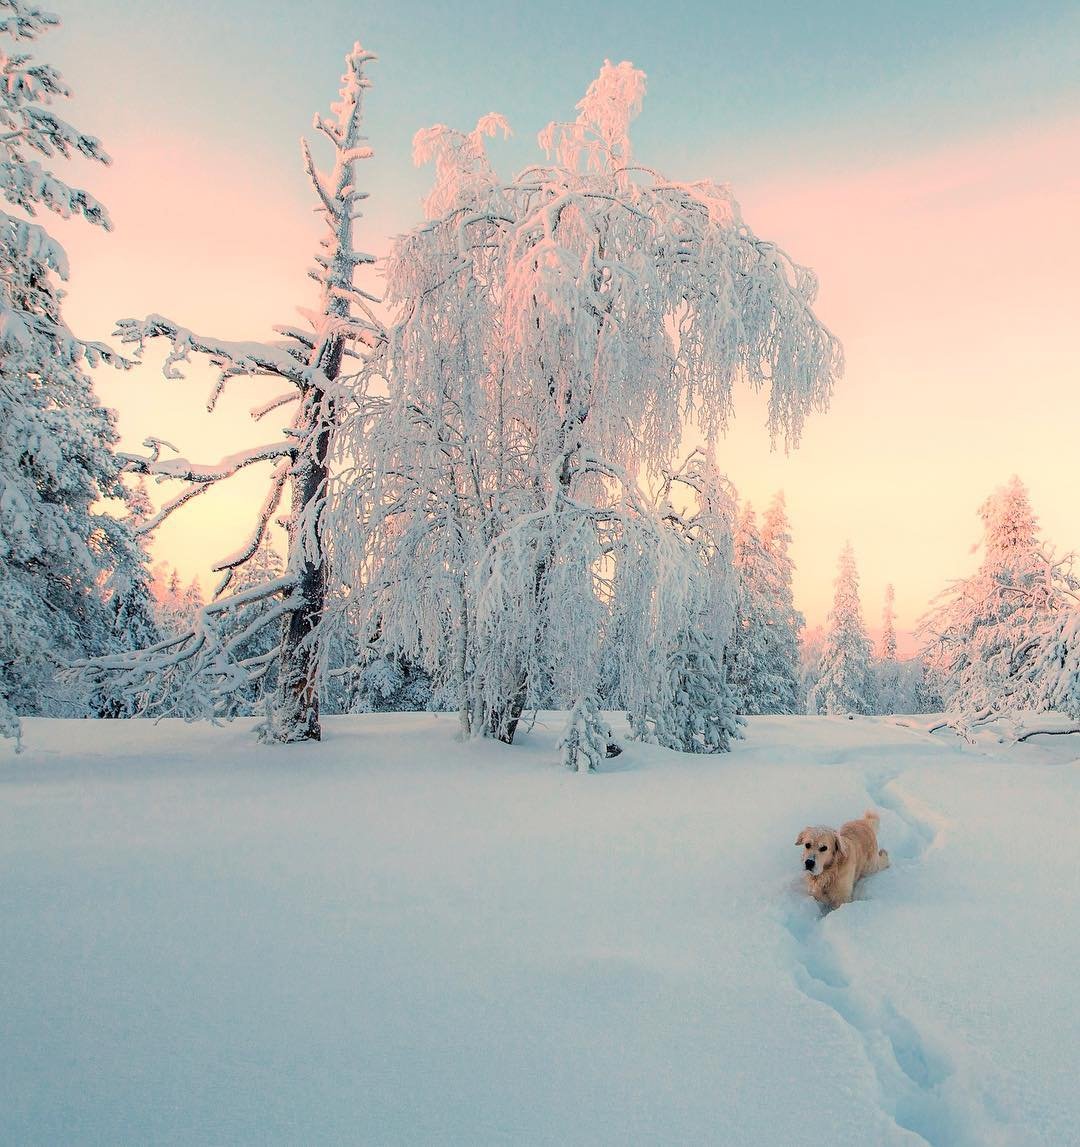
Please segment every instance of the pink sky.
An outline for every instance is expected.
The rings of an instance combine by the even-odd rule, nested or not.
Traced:
[[[1015,471],[1027,483],[1047,537],[1061,549],[1080,548],[1075,436],[1080,420],[1080,365],[1070,334],[1077,322],[1076,266],[1080,265],[1080,118],[1060,118],[1027,130],[1011,129],[874,168],[809,172],[796,166],[785,178],[735,188],[749,224],[819,272],[819,313],[844,343],[848,367],[829,414],[812,419],[797,453],[769,453],[761,402],[743,395],[732,431],[717,453],[738,489],[761,509],[783,487],[793,524],[797,601],[812,625],[822,622],[829,606],[837,557],[846,538],[855,546],[868,622],[877,625],[886,581],[895,582],[900,626],[908,629],[946,581],[972,568],[978,504]],[[309,298],[304,276],[318,228],[297,171],[272,172],[251,157],[185,138],[109,138],[114,167],[84,177],[111,210],[117,230],[109,236],[70,226],[57,229],[72,258],[69,320],[82,333],[100,338],[118,317],[158,311],[196,329],[229,337],[265,337]],[[119,410],[124,444],[133,449],[149,433],[173,440],[187,456],[208,462],[267,436],[248,423],[247,413],[267,384],[237,384],[212,418],[202,410],[212,373],[194,365],[186,383],[165,382],[157,370],[163,352],[153,350],[142,368],[127,374],[97,373],[102,400]],[[154,555],[177,565],[184,576],[205,576],[213,559],[234,549],[259,496],[261,476],[249,471],[161,529]],[[374,203],[359,242],[376,252],[416,216],[409,203]],[[687,175],[724,176],[723,158],[705,155]]]

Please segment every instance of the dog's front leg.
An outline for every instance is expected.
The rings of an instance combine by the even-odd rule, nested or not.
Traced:
[[[829,890],[829,902],[833,908],[850,902],[853,898],[854,878],[854,872],[847,872],[838,876]]]

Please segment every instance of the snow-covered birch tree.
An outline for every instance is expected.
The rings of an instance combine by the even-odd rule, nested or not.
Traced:
[[[485,117],[471,134],[440,126],[417,135],[416,158],[436,163],[436,185],[426,204],[430,220],[398,242],[388,264],[388,296],[402,310],[384,365],[390,400],[372,455],[379,458],[367,580],[371,626],[385,646],[421,660],[457,698],[465,731],[511,742],[529,700],[550,694],[555,676],[565,702],[588,724],[599,685],[602,636],[625,605],[605,599],[608,592],[640,594],[638,605],[674,602],[700,561],[641,495],[636,476],[643,465],[658,471],[678,450],[684,422],[692,412],[710,438],[727,425],[737,381],[768,389],[770,431],[796,445],[807,413],[825,408],[841,365],[840,347],[814,314],[815,276],[749,230],[729,189],[708,181],[674,182],[632,162],[628,127],[641,108],[645,76],[630,64],[606,64],[568,124],[551,124],[540,137],[548,159],[502,184],[487,161],[483,138],[506,125],[498,116]],[[663,646],[629,648],[628,657],[669,657]],[[574,743],[600,743],[594,730]]]
[[[847,544],[841,554],[833,607],[828,618],[824,649],[820,661],[818,679],[811,692],[809,707],[811,712],[829,715],[873,714],[876,710],[876,686],[873,671],[872,646],[863,621],[859,597],[859,586],[854,554],[851,545]]]
[[[68,659],[117,648],[117,624],[144,594],[150,577],[129,523],[98,508],[102,499],[128,500],[114,448],[117,439],[113,414],[100,406],[85,368],[103,362],[126,364],[104,345],[76,338],[62,317],[63,283],[70,273],[65,251],[36,218],[43,211],[110,229],[107,210],[87,192],[68,183],[45,164],[72,156],[104,164],[110,161],[97,140],[67,123],[53,106],[71,93],[55,68],[35,62],[22,48],[60,22],[57,17],[21,0],[0,0],[0,35],[15,41],[10,49],[0,51],[0,190],[5,206],[0,212],[0,735],[19,737],[19,713],[72,712],[70,694],[57,678]]]
[[[228,694],[250,690],[276,661],[277,683],[266,734],[282,743],[319,738],[320,628],[327,596],[328,572],[325,520],[335,434],[344,409],[354,397],[353,380],[341,375],[346,356],[362,356],[380,344],[383,329],[371,306],[377,299],[354,282],[355,270],[375,260],[355,247],[354,229],[365,194],[359,187],[359,165],[373,154],[362,132],[363,94],[370,84],[364,69],[374,56],[356,44],[348,55],[339,98],[329,117],[315,116],[314,125],[332,147],[333,166],[321,172],[306,140],[302,144],[303,161],[327,228],[311,275],[321,290],[317,309],[302,310],[306,325],[277,327],[280,342],[238,342],[196,333],[161,315],[120,321],[118,336],[141,353],[148,340],[163,338],[171,345],[163,367],[167,378],[182,378],[180,367],[194,354],[206,356],[220,373],[207,405],[212,410],[230,381],[242,376],[268,380],[268,397],[252,412],[257,421],[287,407],[293,410],[291,421],[274,440],[207,465],[162,455],[175,449],[162,439],[148,439],[148,456],[127,456],[127,468],[182,487],[144,527],[151,531],[171,514],[250,465],[266,464],[272,469],[267,491],[249,536],[234,553],[218,561],[214,568],[222,576],[211,601],[200,610],[193,627],[134,656],[99,659],[83,669],[90,678],[115,677],[119,686],[138,696],[145,694],[149,681],[170,681],[165,707],[201,699],[203,712],[220,711]],[[237,590],[237,574],[258,552],[287,490],[289,495],[287,564],[282,576]],[[256,631],[280,626],[280,637],[270,652],[244,657]]]

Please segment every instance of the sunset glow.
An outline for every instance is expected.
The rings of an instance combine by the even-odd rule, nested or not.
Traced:
[[[947,580],[967,572],[979,530],[975,507],[1015,471],[1028,485],[1047,538],[1063,549],[1080,547],[1080,513],[1068,475],[1078,408],[1073,271],[1080,256],[1075,206],[1080,194],[1080,126],[1075,79],[1060,61],[1078,20],[1053,13],[1034,25],[1003,9],[974,41],[917,9],[874,75],[856,66],[846,80],[859,95],[839,109],[828,86],[796,97],[804,50],[781,34],[783,73],[759,106],[730,100],[738,63],[725,58],[723,76],[676,111],[688,64],[671,53],[676,30],[637,43],[631,6],[624,21],[605,18],[582,34],[547,84],[523,93],[514,75],[529,53],[525,30],[491,29],[502,67],[468,76],[465,90],[439,90],[415,68],[446,45],[432,9],[414,26],[408,5],[331,5],[290,77],[299,86],[285,107],[266,67],[223,80],[218,63],[250,49],[248,15],[275,53],[291,35],[289,17],[236,4],[226,20],[211,5],[195,5],[206,43],[162,42],[129,28],[119,4],[89,1],[71,13],[56,41],[84,121],[100,130],[115,163],[92,182],[115,219],[113,235],[60,227],[74,267],[68,313],[79,332],[103,337],[117,318],[159,311],[227,337],[267,337],[273,323],[290,321],[309,286],[304,277],[317,234],[298,159],[296,138],[329,93],[335,52],[359,33],[378,51],[367,126],[376,153],[361,243],[379,254],[418,217],[430,172],[413,170],[407,152],[413,131],[456,110],[467,128],[481,110],[504,110],[517,135],[490,150],[505,175],[534,155],[533,134],[551,115],[565,115],[599,59],[624,53],[647,68],[650,92],[635,134],[641,156],[677,177],[685,171],[731,180],[750,226],[775,238],[820,276],[819,313],[844,344],[847,368],[827,417],[811,418],[798,451],[770,453],[759,399],[740,395],[736,419],[717,456],[742,495],[761,508],[782,487],[793,521],[796,599],[812,625],[825,618],[839,549],[850,537],[860,565],[866,614],[874,626],[886,582],[896,583],[900,628],[907,631]],[[156,368],[161,352],[152,348],[143,366],[125,375],[98,372],[98,392],[119,411],[125,445],[136,446],[149,432],[170,438],[190,457],[210,461],[260,436],[245,423],[261,388],[240,382],[212,418],[201,410],[212,375],[194,362],[187,383],[164,382]],[[161,529],[154,553],[197,577],[234,544],[236,520],[252,512],[259,476],[242,475]],[[865,14],[850,34],[871,39],[885,30]],[[684,32],[723,18],[682,10]],[[967,96],[981,114],[946,117]],[[93,55],[78,49],[97,37]]]

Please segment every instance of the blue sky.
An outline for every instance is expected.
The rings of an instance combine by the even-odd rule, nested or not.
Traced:
[[[744,394],[718,457],[740,490],[760,508],[783,487],[794,524],[798,601],[814,623],[828,611],[837,554],[849,538],[860,562],[868,617],[877,617],[885,582],[895,581],[901,624],[910,626],[945,582],[970,570],[979,504],[1015,471],[1028,483],[1048,536],[1060,549],[1080,548],[1074,429],[1080,422],[1080,368],[1071,335],[1080,306],[1074,270],[1080,263],[1080,5],[1040,3],[740,5],[689,3],[502,4],[320,0],[202,0],[135,7],[115,0],[57,1],[66,26],[41,41],[40,56],[60,67],[76,93],[70,119],[102,137],[115,163],[84,178],[114,212],[114,235],[60,226],[74,269],[67,312],[77,331],[101,338],[117,318],[157,311],[221,337],[265,337],[308,299],[305,272],[318,231],[297,142],[336,94],[344,54],[356,38],[379,55],[366,110],[375,157],[361,173],[371,197],[358,242],[376,253],[416,221],[432,174],[411,166],[411,136],[436,121],[467,129],[489,110],[506,114],[517,135],[489,147],[504,174],[538,158],[535,135],[551,118],[567,118],[604,59],[629,59],[648,73],[648,96],[632,135],[637,158],[675,178],[731,181],[750,225],[821,275],[820,314],[844,342],[849,367],[828,414],[810,421],[799,452],[770,454],[761,402]],[[118,412],[125,446],[174,430],[182,452],[206,462],[260,440],[247,421],[253,395],[241,390],[210,419],[201,410],[210,373],[193,367],[189,384],[163,384],[153,355],[128,375],[99,374],[98,391]],[[257,474],[163,527],[157,552],[192,576],[232,549],[259,494]]]
[[[356,38],[379,55],[369,117],[373,141],[387,160],[381,175],[419,196],[425,177],[408,177],[408,143],[416,129],[438,121],[469,128],[485,111],[501,111],[513,125],[517,138],[499,154],[499,163],[514,168],[533,158],[535,132],[551,118],[566,118],[604,58],[630,59],[649,74],[649,101],[635,133],[637,148],[675,176],[698,169],[704,158],[718,168],[706,174],[743,184],[786,169],[867,163],[1076,104],[1080,90],[1080,9],[1076,4],[975,2],[735,4],[695,2],[495,3],[473,0],[322,0],[301,5],[292,0],[189,0],[182,4],[151,4],[139,15],[124,0],[81,0],[62,9],[66,29],[54,39],[56,61],[77,84],[82,120],[111,138],[155,124],[164,132],[183,131],[237,147],[278,174],[288,172],[299,136],[331,95],[343,53]]]

